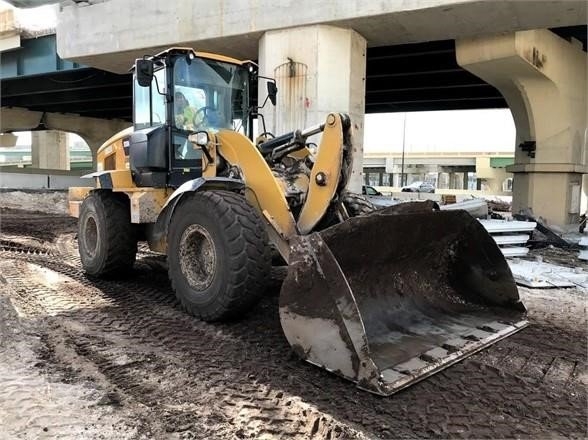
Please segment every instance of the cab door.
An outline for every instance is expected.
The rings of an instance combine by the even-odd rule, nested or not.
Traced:
[[[193,145],[188,141],[188,133],[182,130],[172,128],[171,137],[171,164],[169,186],[174,187],[178,187],[185,182],[202,176],[202,153],[201,149],[195,149]]]

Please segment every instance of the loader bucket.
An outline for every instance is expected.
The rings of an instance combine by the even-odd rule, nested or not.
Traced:
[[[382,211],[368,216],[356,217],[318,233],[296,237],[291,243],[290,266],[280,294],[280,318],[285,335],[296,353],[303,359],[356,382],[358,387],[382,395],[389,395],[438,371],[519,330],[527,325],[525,308],[521,302],[509,268],[500,250],[480,223],[464,211],[446,211],[397,214]]]

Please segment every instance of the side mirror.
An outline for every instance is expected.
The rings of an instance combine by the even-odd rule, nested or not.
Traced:
[[[267,81],[267,90],[270,101],[275,107],[276,104],[276,99],[278,90],[275,82],[271,81]]]
[[[208,149],[207,146],[210,141],[208,134],[208,132],[204,131],[200,131],[189,135],[188,140],[192,145],[200,148],[204,154],[209,164],[214,164],[215,160]]]
[[[135,72],[137,79],[138,84],[142,87],[146,87],[150,86],[153,78],[154,73],[153,62],[152,60],[138,59],[135,65]]]
[[[188,139],[191,143],[200,147],[206,147],[210,141],[208,135],[209,134],[205,131],[200,131],[189,135]]]

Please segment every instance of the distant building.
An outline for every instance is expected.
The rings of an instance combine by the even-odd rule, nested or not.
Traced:
[[[431,183],[437,188],[474,191],[478,190],[496,194],[509,193],[512,189],[512,174],[506,172],[505,167],[514,163],[515,128],[510,111],[502,109],[489,110],[445,111],[366,115],[363,170],[366,184],[378,187],[385,192],[397,191],[403,186],[419,181]]]
[[[419,181],[429,182],[439,189],[478,190],[494,193],[509,193],[512,189],[512,174],[506,172],[505,167],[514,163],[514,155],[507,155],[503,153],[451,153],[415,153],[405,154],[404,161],[404,178],[402,183],[402,155],[397,153],[385,155],[377,153],[369,153],[364,156],[364,165],[363,169],[365,184],[378,187],[388,191],[397,191],[403,186]]]

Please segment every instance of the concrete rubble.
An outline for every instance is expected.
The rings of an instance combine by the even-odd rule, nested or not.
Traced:
[[[580,252],[579,250],[578,258],[582,260],[588,261],[588,237],[584,237],[579,241],[579,245],[581,248]]]
[[[503,254],[507,257],[523,256],[528,254],[529,249],[525,246],[530,237],[530,235],[537,225],[536,222],[498,220],[490,219],[485,220],[479,220],[499,246]]]
[[[540,259],[534,261],[522,260],[517,258],[507,260],[517,284],[533,288],[554,288],[577,287],[583,289],[588,289],[588,272],[580,267],[568,267],[544,262]]]

